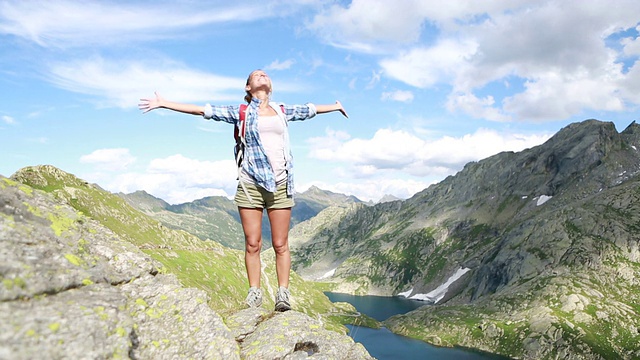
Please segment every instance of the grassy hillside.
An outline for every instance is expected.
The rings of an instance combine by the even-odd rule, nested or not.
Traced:
[[[133,244],[164,265],[161,271],[175,273],[183,285],[189,287],[195,287],[206,291],[210,298],[209,305],[223,316],[231,314],[244,307],[243,302],[248,288],[244,265],[244,252],[227,248],[214,241],[204,241],[193,235],[184,231],[169,229],[156,220],[131,207],[124,199],[52,166],[25,167],[12,175],[11,179],[23,184],[52,194],[84,215],[97,220],[112,231]],[[335,307],[315,284],[304,281],[292,271],[290,288],[293,296],[292,303],[294,309],[316,318],[320,316],[326,320],[325,327],[344,332],[345,328],[341,326],[339,318],[332,315],[343,313],[345,309]],[[263,261],[266,265],[263,275],[263,287],[266,293],[265,302],[267,307],[272,307],[277,287],[273,251],[263,252]]]

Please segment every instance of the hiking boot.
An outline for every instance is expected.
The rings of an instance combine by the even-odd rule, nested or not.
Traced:
[[[290,291],[286,288],[281,286],[281,288],[280,286],[276,295],[275,306],[275,311],[283,312],[286,311],[291,310],[290,299],[289,301],[290,295]]]
[[[261,306],[262,304],[262,292],[260,288],[254,287],[250,287],[248,294],[245,300],[245,303],[251,308],[256,308]]]

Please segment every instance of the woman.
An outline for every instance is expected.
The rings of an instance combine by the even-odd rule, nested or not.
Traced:
[[[290,301],[289,280],[291,261],[288,243],[288,238],[293,200],[293,166],[287,126],[288,121],[311,119],[317,114],[338,111],[348,118],[345,110],[339,101],[331,105],[315,105],[310,103],[303,105],[287,105],[270,102],[272,83],[267,74],[261,70],[255,70],[248,77],[245,88],[246,93],[245,100],[248,104],[246,110],[246,147],[239,171],[239,182],[234,200],[238,208],[245,238],[245,262],[250,290],[245,301],[249,307],[259,307],[262,303],[262,291],[260,287],[261,262],[260,251],[262,246],[261,229],[263,210],[266,208],[271,227],[272,242],[276,257],[276,270],[279,287],[275,301],[275,311],[286,311],[291,309]],[[154,98],[142,99],[138,107],[145,113],[156,108],[164,108],[184,113],[203,116],[208,119],[237,124],[240,118],[240,106],[212,106],[208,104],[202,106],[169,102],[156,93]]]

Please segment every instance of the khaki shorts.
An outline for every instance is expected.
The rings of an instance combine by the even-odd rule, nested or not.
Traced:
[[[251,197],[251,202],[239,182],[234,200],[234,202],[238,207],[249,208],[256,208],[277,209],[290,208],[294,206],[294,201],[292,197],[287,196],[287,184],[285,183],[277,187],[276,193],[271,193],[256,185],[252,184],[244,184],[247,191]]]

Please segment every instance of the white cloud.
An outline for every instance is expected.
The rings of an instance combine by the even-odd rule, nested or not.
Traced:
[[[434,6],[434,3],[406,1],[388,3],[355,1],[346,8],[336,5],[315,18],[312,28],[322,36],[342,45],[361,42],[360,47],[391,39],[412,43],[416,38],[408,34],[426,31],[419,24],[432,22],[438,26],[434,43],[410,47],[397,55],[381,59],[380,64],[385,76],[419,88],[427,88],[449,83],[453,90],[449,97],[448,108],[493,121],[543,121],[565,119],[589,109],[600,111],[623,111],[626,102],[639,103],[638,96],[632,91],[622,91],[625,87],[633,89],[635,72],[623,74],[621,65],[615,63],[619,55],[607,47],[603,39],[614,32],[638,26],[633,9],[640,11],[640,4],[629,1],[613,9],[603,2],[593,1],[584,3],[579,8],[561,1],[479,4]],[[520,93],[501,99],[476,93],[492,82],[504,80],[511,76],[525,83],[525,87]],[[640,46],[636,38],[629,37],[622,40],[624,56],[639,56]],[[404,5],[413,7],[407,18],[391,16],[378,19],[377,15],[387,6],[396,9],[385,9],[399,15]],[[373,19],[366,24],[359,19]],[[393,98],[387,92],[383,99]]]
[[[418,192],[428,187],[432,183],[410,179],[384,178],[382,179],[369,179],[361,181],[329,183],[319,182],[297,185],[297,191],[303,192],[313,185],[325,190],[342,194],[349,194],[354,196],[363,201],[372,201],[376,202],[386,195],[392,195],[401,199],[406,199],[412,196]]]
[[[9,125],[13,125],[17,124],[16,120],[12,117],[7,115],[4,115],[0,118],[2,118],[3,122]]]
[[[326,136],[320,137],[312,137],[306,140],[311,146],[310,156],[313,158],[324,159],[329,159],[333,157],[335,152],[335,149],[341,146],[346,141],[350,139],[350,135],[343,131],[335,131],[331,129],[326,129]]]
[[[540,144],[549,138],[548,134],[525,135],[499,132],[492,130],[481,129],[472,134],[456,137],[447,136],[437,139],[422,139],[415,134],[399,130],[382,129],[377,131],[371,139],[351,139],[345,136],[339,137],[330,132],[323,138],[314,138],[309,141],[311,148],[310,157],[326,161],[334,161],[347,164],[351,177],[370,177],[389,171],[394,173],[397,178],[401,172],[413,176],[435,176],[439,177],[457,172],[468,162],[480,160],[503,151],[520,151]]]
[[[327,138],[312,138],[308,140],[312,147],[310,157],[328,161],[333,161],[350,162],[355,165],[359,166],[366,165],[373,165],[375,169],[397,169],[402,168],[411,162],[415,151],[425,143],[418,138],[404,131],[393,131],[386,129],[381,129],[374,134],[373,138],[368,140],[362,139],[353,139],[345,141],[346,137],[338,138],[335,133],[328,133]]]
[[[636,37],[628,37],[622,40],[622,51],[607,47],[604,38],[620,31],[637,28],[637,14],[640,10],[640,3],[626,0],[614,7],[602,1],[584,1],[580,7],[561,1],[548,1],[541,3],[523,1],[519,3],[473,4],[466,10],[449,5],[427,11],[423,9],[415,9],[439,26],[435,43],[411,47],[397,55],[380,60],[380,64],[386,76],[419,88],[432,88],[446,83],[452,88],[447,105],[449,110],[460,110],[472,116],[494,121],[544,121],[565,119],[587,110],[616,112],[625,110],[628,102],[640,104],[639,97],[633,92],[636,74],[630,70],[626,75],[618,59],[622,56],[639,56],[640,52]],[[510,79],[524,83],[523,89],[503,98],[487,95],[485,89],[493,83],[503,83]]]
[[[370,77],[368,82],[365,87],[368,89],[372,89],[373,88],[380,82],[381,76],[381,72],[377,71],[372,71],[371,77]]]
[[[374,46],[375,42],[398,43],[406,43],[416,41],[420,36],[422,24],[425,20],[424,16],[415,10],[419,1],[387,1],[354,0],[344,9],[341,5],[333,5],[323,12],[317,14],[309,25],[309,29],[315,32],[327,42],[335,46],[361,52],[376,52],[381,50],[378,46]]]
[[[8,34],[28,39],[42,46],[64,47],[83,46],[94,44],[119,44],[136,41],[178,37],[181,31],[186,35],[188,30],[198,26],[235,21],[251,21],[274,15],[267,4],[240,3],[236,2],[214,7],[209,3],[186,6],[171,2],[149,5],[145,3],[80,2],[67,0],[57,1],[20,1],[0,3],[0,33]]]
[[[640,61],[636,61],[632,67],[629,70],[626,77],[620,83],[622,88],[621,91],[623,96],[631,101],[636,104],[640,104]]]
[[[136,158],[130,154],[129,149],[119,148],[115,148],[111,149],[101,149],[93,151],[91,154],[81,156],[80,161],[81,163],[92,164],[98,169],[104,171],[121,171],[127,169],[128,166],[135,162]]]
[[[155,159],[150,162],[143,173],[136,173],[130,172],[118,174],[96,173],[84,175],[85,180],[98,183],[107,190],[114,192],[130,193],[139,190],[143,190],[172,204],[188,202],[208,196],[230,196],[235,195],[237,170],[234,161],[230,160],[218,161],[204,161],[193,159],[177,154],[165,158]]]
[[[112,61],[99,57],[54,63],[50,66],[48,80],[57,87],[78,93],[91,95],[101,99],[99,106],[129,108],[137,106],[138,99],[152,97],[155,90],[162,96],[172,101],[203,104],[214,99],[218,102],[238,102],[243,97],[246,78],[223,76],[191,68],[183,64],[159,57],[154,58],[153,62],[129,61],[124,60]],[[275,87],[279,92],[295,92],[300,90],[300,85],[280,81]]]
[[[493,121],[502,122],[510,121],[511,117],[503,113],[500,108],[495,106],[495,101],[491,95],[487,95],[485,98],[481,99],[472,93],[453,93],[449,95],[446,106],[449,111],[453,113],[460,111],[478,119],[485,119]]]
[[[105,99],[105,106],[134,107],[140,98],[153,96],[153,92],[157,90],[162,95],[174,101],[187,102],[204,102],[213,98],[219,101],[237,100],[244,86],[246,79],[217,75],[190,69],[181,64],[166,60],[155,59],[153,64],[147,64],[140,62],[112,62],[99,58],[80,60],[53,64],[50,69],[50,82],[59,87],[74,92],[99,96]]]
[[[446,136],[430,142],[419,152],[418,159],[422,164],[427,164],[433,166],[442,166],[447,167],[454,172],[459,170],[468,162],[481,160],[488,157],[503,151],[520,151],[540,144],[550,138],[551,134],[538,134],[528,135],[509,133],[501,133],[494,130],[484,129],[480,129],[472,134],[467,134],[461,137],[454,137]]]
[[[382,101],[383,100],[391,100],[395,101],[408,103],[412,102],[414,98],[414,94],[410,91],[406,91],[396,90],[398,91],[388,92],[383,92],[381,96]]]
[[[290,68],[295,64],[295,60],[293,59],[288,59],[286,60],[281,62],[278,60],[273,61],[272,63],[266,66],[264,70],[285,70]]]
[[[332,5],[316,15],[308,25],[308,29],[315,33],[327,43],[339,48],[343,48],[358,52],[391,54],[400,46],[419,43],[422,36],[426,35],[428,40],[436,38],[441,34],[456,33],[463,27],[475,25],[487,17],[504,12],[513,12],[531,7],[531,0],[482,2],[469,0],[464,0],[444,3],[436,0],[399,0],[395,1],[379,0],[354,0],[347,6]]]
[[[627,56],[640,56],[640,37],[627,37],[621,40],[621,44],[623,45],[623,53]],[[640,26],[636,26],[635,30],[640,33]]]
[[[513,114],[520,119],[538,121],[564,119],[581,112],[586,109],[613,111],[620,111],[625,109],[625,99],[620,93],[619,81],[623,75],[614,73],[597,75],[591,73],[575,73],[570,75],[551,72],[546,74],[542,74],[534,81],[528,81],[525,85],[526,90],[506,98],[503,103],[505,111]]]
[[[386,76],[396,79],[410,85],[420,88],[425,88],[433,86],[439,83],[446,83],[457,77],[470,67],[470,59],[477,53],[477,45],[472,41],[467,41],[463,42],[451,40],[443,40],[434,46],[430,47],[417,47],[393,57],[381,60],[380,64]]]

